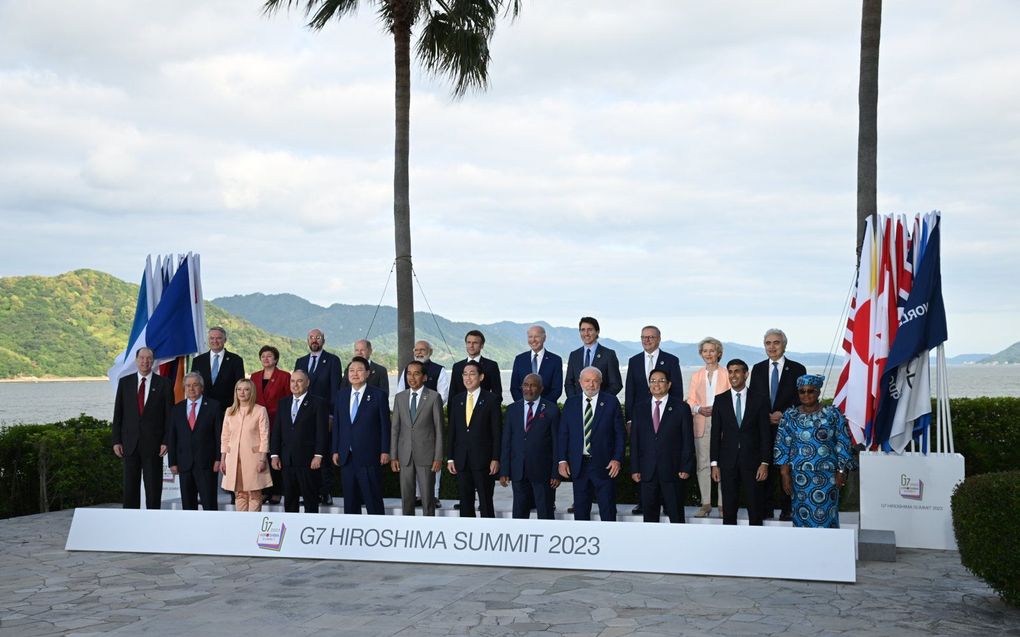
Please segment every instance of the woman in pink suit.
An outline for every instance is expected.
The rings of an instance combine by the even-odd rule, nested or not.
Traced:
[[[277,408],[280,399],[291,395],[290,388],[290,374],[277,368],[280,353],[276,347],[265,345],[260,349],[259,354],[263,369],[251,374],[251,379],[254,384],[256,395],[256,402],[267,409],[270,427],[270,438],[275,424]],[[282,493],[282,473],[271,468],[270,473],[274,485],[263,492],[263,503],[279,504]]]
[[[705,362],[705,366],[693,374],[687,400],[692,410],[697,464],[697,475],[702,505],[694,517],[707,517],[711,511],[711,486],[710,451],[712,407],[716,396],[730,389],[727,370],[719,367],[723,352],[723,345],[718,339],[707,337],[699,342],[699,353]],[[721,488],[719,489],[718,502],[722,504]]]
[[[235,492],[235,511],[260,511],[262,504],[262,489],[273,485],[268,469],[267,455],[269,450],[269,418],[265,407],[257,404],[255,386],[250,379],[241,379],[235,384],[233,405],[225,412],[222,426],[220,471],[224,474],[222,489]]]

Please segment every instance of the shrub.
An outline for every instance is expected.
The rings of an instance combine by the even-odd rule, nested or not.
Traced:
[[[1010,471],[968,477],[954,492],[951,502],[954,532],[959,549],[962,564],[992,587],[1005,602],[1020,607],[1020,533],[1017,529],[1017,522],[1020,518],[1020,471]]]

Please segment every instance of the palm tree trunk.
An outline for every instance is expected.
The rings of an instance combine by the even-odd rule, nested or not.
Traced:
[[[414,320],[409,193],[409,120],[410,98],[410,38],[411,24],[407,0],[394,2],[394,16],[393,31],[395,51],[395,146],[394,169],[394,223],[397,303],[398,369],[402,369],[413,358]]]
[[[856,251],[859,264],[864,237],[866,218],[877,215],[877,134],[879,53],[882,7],[882,0],[862,0],[862,13],[859,90],[859,124],[857,192],[857,236]]]

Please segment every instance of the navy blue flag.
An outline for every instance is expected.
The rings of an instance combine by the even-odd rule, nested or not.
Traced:
[[[897,408],[900,402],[908,400],[923,401],[930,407],[930,389],[927,383],[921,388],[925,395],[912,395],[915,367],[922,365],[927,369],[929,352],[947,339],[947,326],[941,286],[940,259],[940,217],[935,216],[935,223],[923,248],[923,255],[918,271],[914,272],[913,285],[902,314],[896,335],[889,353],[879,387],[880,393],[877,413],[874,422],[875,440],[888,451],[890,436],[898,410],[901,416],[905,411]]]
[[[198,350],[194,328],[189,273],[190,261],[185,259],[163,291],[163,295],[148,321],[146,328],[145,344],[153,350],[157,360],[166,359],[194,353]]]

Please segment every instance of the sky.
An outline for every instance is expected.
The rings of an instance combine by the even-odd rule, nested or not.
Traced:
[[[411,170],[412,250],[416,275],[434,312],[454,320],[488,323],[504,320],[574,326],[581,315],[598,316],[604,337],[636,341],[643,324],[657,323],[667,340],[694,342],[705,336],[754,345],[771,326],[785,329],[793,351],[828,351],[842,328],[842,312],[854,274],[860,3],[842,0],[695,2],[679,1],[526,0],[520,18],[500,23],[493,41],[489,89],[453,100],[449,83],[412,69]],[[293,293],[319,304],[396,304],[392,267],[393,45],[370,5],[314,33],[301,10],[263,16],[259,0],[96,0],[88,2],[0,2],[0,276],[59,273],[91,267],[137,283],[147,254],[200,253],[206,298],[249,293]],[[884,5],[880,62],[878,200],[881,213],[943,212],[943,285],[949,325],[948,355],[998,351],[1020,339],[1020,226],[1014,218],[1020,194],[1020,2],[907,0]],[[418,292],[415,309],[428,309]]]

